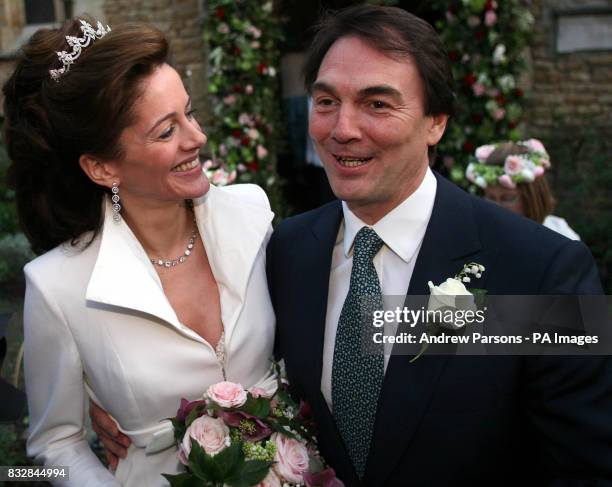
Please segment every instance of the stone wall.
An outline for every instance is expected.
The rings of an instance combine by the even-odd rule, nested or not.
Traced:
[[[103,10],[107,21],[111,26],[128,21],[146,22],[155,25],[166,34],[170,42],[172,55],[172,62],[183,78],[187,87],[191,94],[193,106],[199,110],[199,118],[205,122],[208,111],[207,97],[207,56],[206,45],[203,39],[204,0],[174,0],[170,2],[166,0],[103,0]]]

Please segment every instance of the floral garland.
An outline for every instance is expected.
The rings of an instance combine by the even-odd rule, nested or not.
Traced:
[[[274,139],[279,123],[277,67],[279,63],[278,43],[282,38],[281,21],[273,14],[273,1],[255,2],[244,0],[209,0],[207,4],[208,12],[205,36],[209,46],[209,72],[208,87],[211,98],[212,115],[210,119],[208,145],[213,159],[205,163],[205,169],[213,184],[224,185],[236,182],[254,182],[262,186],[269,194],[277,189],[278,179],[275,172]]]
[[[477,147],[489,141],[502,139],[517,140],[522,136],[517,127],[521,118],[524,93],[518,86],[518,77],[525,66],[523,52],[527,45],[534,18],[521,0],[436,0],[431,7],[444,19],[436,23],[452,64],[453,74],[458,85],[458,103],[457,112],[439,146],[443,166],[449,171],[452,179],[462,186],[470,186],[465,177],[465,169],[469,157]]]
[[[485,163],[489,156],[494,150],[504,143],[489,144],[478,147],[467,166],[465,175],[468,181],[483,189],[490,185],[499,184],[507,188],[515,188],[517,183],[531,183],[538,177],[542,176],[551,165],[549,156],[542,142],[537,139],[530,139],[515,143],[527,150],[523,154],[511,154],[506,157],[503,165],[493,165]]]

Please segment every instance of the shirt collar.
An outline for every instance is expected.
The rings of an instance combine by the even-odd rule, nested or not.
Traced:
[[[419,187],[401,203],[376,223],[371,226],[388,247],[404,261],[408,262],[413,258],[423,239],[433,208],[437,186],[437,181],[429,167]],[[352,252],[353,242],[358,231],[364,226],[368,226],[351,211],[345,201],[342,201],[342,206],[344,218],[344,254],[348,258]]]

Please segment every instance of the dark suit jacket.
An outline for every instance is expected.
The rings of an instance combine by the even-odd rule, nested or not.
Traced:
[[[321,452],[347,486],[564,485],[585,485],[581,481],[612,478],[612,362],[606,357],[504,356],[424,356],[409,364],[410,356],[393,355],[389,362],[378,406],[376,423],[365,476],[360,485],[320,389],[325,321],[332,251],[342,217],[341,204],[336,201],[310,212],[283,221],[274,232],[268,248],[268,278],[277,320],[277,350],[285,361],[288,378],[296,393],[311,404],[318,428]],[[599,277],[589,250],[580,242],[571,241],[535,223],[467,194],[437,174],[438,187],[432,214],[410,283],[409,294],[429,294],[428,280],[437,284],[456,274],[470,260],[485,265],[486,271],[477,285],[492,294],[602,294]]]

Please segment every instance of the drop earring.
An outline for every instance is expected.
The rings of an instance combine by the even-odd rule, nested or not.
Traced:
[[[121,222],[121,218],[120,211],[121,209],[119,191],[119,182],[113,182],[111,190],[112,194],[111,198],[113,203],[112,206],[113,217],[113,221],[117,224]]]

